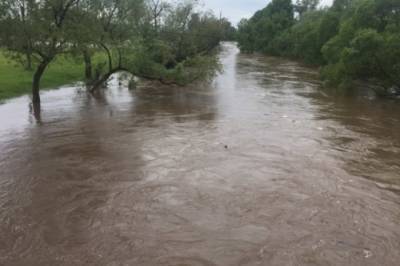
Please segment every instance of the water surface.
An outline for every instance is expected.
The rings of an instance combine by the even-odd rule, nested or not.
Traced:
[[[252,55],[240,55],[234,43],[224,43],[220,56],[224,70],[212,83],[185,88],[169,88],[147,83],[134,90],[128,90],[125,81],[111,80],[108,89],[91,96],[79,87],[67,87],[42,93],[42,115],[37,121],[30,110],[28,97],[17,98],[0,106],[0,265],[170,265],[400,265],[400,103],[363,96],[335,95],[321,90],[316,71],[286,60]]]

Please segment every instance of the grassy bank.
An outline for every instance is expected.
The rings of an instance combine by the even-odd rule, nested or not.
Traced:
[[[24,68],[17,62],[13,61],[6,57],[0,51],[0,101],[13,97],[22,95],[31,92],[31,87],[33,72],[24,70]],[[50,88],[66,84],[83,79],[84,68],[82,64],[78,64],[74,60],[60,57],[49,66],[42,79],[41,86],[43,89]]]

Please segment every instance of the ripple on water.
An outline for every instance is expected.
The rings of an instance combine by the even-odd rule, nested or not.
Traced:
[[[316,70],[282,59],[257,55],[239,55],[235,44],[225,43],[220,56],[225,71],[216,76],[212,85],[202,84],[185,88],[146,83],[133,90],[127,90],[125,81],[119,85],[118,76],[110,80],[108,88],[91,95],[74,86],[43,92],[42,120],[37,122],[30,112],[28,96],[12,100],[0,106],[0,265],[294,265],[397,265],[400,260],[400,210],[399,185],[400,121],[399,104],[392,102],[337,95],[319,89]]]

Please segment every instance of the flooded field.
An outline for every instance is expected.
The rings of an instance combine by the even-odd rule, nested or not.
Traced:
[[[35,120],[27,97],[16,98],[0,106],[0,265],[50,266],[55,265],[144,265],[189,266],[234,265],[400,265],[400,103],[380,100],[367,95],[329,95],[320,89],[317,72],[290,61],[252,55],[241,55],[234,43],[224,43],[220,56],[224,71],[210,84],[187,88],[171,88],[147,85],[128,91],[126,81],[120,82],[115,78],[109,83],[109,88],[92,97],[79,87],[67,87],[42,93],[42,115]]]

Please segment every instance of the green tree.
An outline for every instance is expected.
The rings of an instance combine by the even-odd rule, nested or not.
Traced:
[[[269,53],[274,52],[273,43],[274,38],[278,37],[283,32],[292,26],[294,22],[294,8],[291,0],[273,0],[267,7],[255,13],[253,17],[249,20],[244,20],[239,24],[238,35],[239,47],[245,51],[250,52],[256,51]]]
[[[36,68],[33,76],[32,85],[32,93],[33,97],[32,101],[36,104],[40,104],[40,98],[39,94],[41,78],[46,69],[56,56],[66,51],[69,47],[68,41],[65,37],[72,28],[73,21],[69,13],[78,6],[79,0],[46,0],[26,1],[20,0],[16,1],[12,0],[0,0],[0,4],[3,10],[6,10],[2,17],[0,24],[1,45],[15,55],[27,55],[32,56],[36,63]],[[25,11],[26,7],[29,11],[29,17]]]
[[[338,34],[328,41],[324,46],[322,51],[328,63],[323,70],[323,78],[333,85],[343,84],[350,84],[352,80],[367,80],[379,83],[386,88],[400,85],[398,78],[399,74],[398,68],[400,59],[398,50],[399,46],[398,42],[399,38],[400,24],[400,4],[398,1],[386,0],[364,0],[356,3],[352,8],[347,8],[346,15],[341,17],[341,25]]]
[[[387,89],[394,86],[400,88],[399,78],[400,74],[400,0],[335,0],[331,8],[317,9],[318,1],[310,0],[299,0],[294,8],[299,15],[294,21],[290,11],[290,4],[283,1],[273,1],[265,8],[255,13],[251,20],[244,20],[239,24],[238,35],[239,46],[243,52],[263,52],[274,55],[296,58],[308,63],[322,66],[321,75],[328,85],[347,87],[352,84],[352,81],[361,80],[377,83]]]
[[[201,78],[211,73],[216,65],[213,60],[214,56],[209,53],[218,45],[222,37],[220,24],[212,16],[194,13],[195,7],[192,2],[181,2],[176,5],[162,5],[161,1],[146,3],[140,1],[118,0],[109,0],[95,9],[95,19],[100,21],[98,28],[93,35],[93,44],[102,50],[106,55],[107,60],[98,65],[92,90],[99,88],[113,74],[120,71],[127,71],[138,77],[155,80],[168,84],[184,84]],[[199,19],[199,24],[195,26],[192,22],[197,15]],[[206,71],[205,61],[210,63]],[[208,32],[207,36],[201,32]],[[197,37],[202,34],[202,38]],[[102,69],[105,64],[106,68]]]

